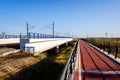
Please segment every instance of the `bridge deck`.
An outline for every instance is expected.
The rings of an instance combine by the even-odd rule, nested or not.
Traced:
[[[2,46],[6,45],[10,45],[19,44],[20,43],[20,39],[18,38],[13,39],[15,38],[9,38],[11,39],[0,39],[0,46],[4,45]]]

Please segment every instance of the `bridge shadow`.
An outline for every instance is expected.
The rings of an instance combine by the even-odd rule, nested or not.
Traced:
[[[4,79],[7,80],[59,80],[60,77],[66,63],[56,62],[54,61],[56,60],[54,60],[57,55],[61,54],[61,52],[60,53],[56,53],[55,50],[55,48],[52,49],[47,51],[46,54],[47,57],[42,60],[41,60],[37,63],[27,68],[23,69],[14,75],[10,76],[11,77]],[[61,45],[63,46],[60,46],[61,51],[64,49],[65,49],[65,45]],[[55,59],[60,61],[63,60],[64,60],[64,58],[58,58],[60,59]],[[66,49],[67,52],[65,53],[64,51],[62,54],[64,53],[65,54],[69,53],[68,52]],[[72,46],[72,44],[69,45]],[[69,48],[68,50],[70,50]],[[66,57],[65,59],[67,59]]]
[[[35,64],[27,68],[23,69],[14,75],[10,76],[11,77],[4,79],[7,80],[59,80],[60,74],[61,74],[65,64],[61,63],[58,63],[54,61],[54,57],[59,53],[55,53],[55,48],[52,49],[47,51],[46,55],[47,57]]]
[[[59,76],[59,75],[61,72],[64,66],[64,64],[59,64],[55,62],[53,62],[53,60],[49,58],[46,58],[41,61],[33,65],[28,68],[26,68],[17,73],[13,76],[8,77],[10,78],[4,79],[7,80],[58,80]]]
[[[3,47],[9,48],[20,49],[20,44],[7,44],[3,45],[0,45],[0,48],[5,48]]]
[[[22,52],[16,52],[18,53],[9,54],[11,55],[4,56],[4,58],[11,59],[18,59],[28,57],[33,57],[33,54],[32,53]]]

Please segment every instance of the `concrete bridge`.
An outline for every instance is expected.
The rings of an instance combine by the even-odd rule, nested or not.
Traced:
[[[0,39],[0,43],[1,47],[3,45],[9,45],[20,44],[20,38],[10,38],[6,39]]]
[[[56,47],[56,51],[59,52],[59,46],[63,44],[67,44],[66,45],[71,41],[74,40],[70,37],[63,36],[53,35],[55,36],[47,34],[43,34],[30,32],[29,31],[28,35],[20,35],[22,34],[18,35],[7,35],[1,36],[0,41],[0,46],[2,46],[7,45],[5,46],[12,45],[20,45],[20,50],[23,51],[29,52],[32,53],[39,53],[53,48]]]
[[[33,53],[35,53],[37,56],[39,52],[40,53],[48,50],[54,48],[56,48],[56,52],[59,52],[59,46],[63,44],[67,44],[66,45],[74,39],[70,38],[45,38],[39,39],[27,38],[29,39],[25,38],[27,39],[22,38],[24,39],[16,38],[11,38],[7,39],[0,39],[0,46],[7,45],[14,45],[19,44],[20,46],[20,50],[23,51]]]
[[[63,44],[67,44],[66,45],[74,39],[71,38],[49,38],[45,39],[20,39],[20,50],[23,51],[30,52],[31,53],[35,53],[37,55],[42,52],[46,51],[55,47],[56,48],[56,52],[59,52],[59,46]]]

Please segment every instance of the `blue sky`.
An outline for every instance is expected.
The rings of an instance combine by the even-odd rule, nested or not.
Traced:
[[[105,33],[108,33],[108,36],[120,36],[120,0],[0,0],[0,33],[3,32],[5,32],[9,34],[13,34],[26,33],[26,23],[30,23],[28,24],[37,26],[33,29],[30,29],[30,32],[42,33],[51,34],[52,32],[52,30],[48,28],[44,29],[42,28],[46,26],[44,25],[48,25],[52,24],[53,20],[55,23],[55,33],[57,33],[57,32],[61,35],[65,35],[69,33],[71,35],[76,35],[82,37],[86,37],[86,35],[91,36],[99,36],[97,37],[105,36]]]

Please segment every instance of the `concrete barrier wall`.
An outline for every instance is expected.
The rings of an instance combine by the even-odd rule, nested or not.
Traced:
[[[24,43],[22,44],[32,42],[42,41],[55,40],[57,40],[52,38],[42,39],[26,39],[14,38],[10,38],[8,39],[0,39],[0,45],[9,44],[13,44],[20,43],[21,40],[21,43]]]
[[[13,44],[20,43],[20,39],[18,38],[13,39],[15,38],[9,38],[11,39],[0,39],[0,45],[9,44]]]

